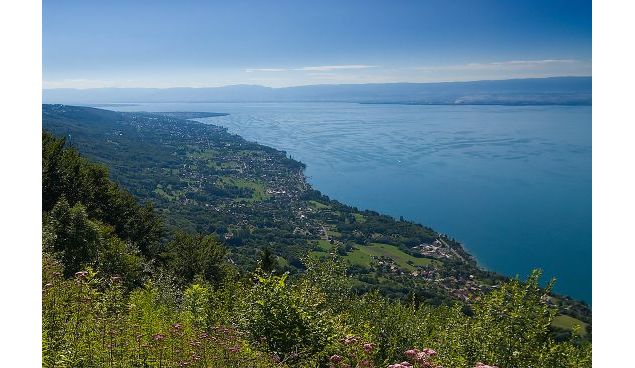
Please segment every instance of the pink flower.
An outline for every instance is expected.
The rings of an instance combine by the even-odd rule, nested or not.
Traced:
[[[479,362],[477,362],[474,368],[498,368],[497,366],[493,366],[487,365],[483,363]]]
[[[404,352],[404,353],[407,357],[412,358],[416,356],[418,352],[416,349],[410,349]]]
[[[238,346],[234,346],[236,347],[229,348],[229,350],[231,353],[235,353],[240,352],[240,347]]]
[[[438,355],[436,354],[438,353],[434,350],[429,348],[425,348],[424,350],[423,348],[423,352],[427,355],[431,357]]]
[[[365,360],[360,361],[358,365],[360,366],[358,367],[370,367],[370,363],[367,359],[363,359]]]
[[[162,341],[165,337],[165,335],[160,333],[159,333],[152,335],[152,339],[156,341]]]
[[[329,358],[332,363],[336,364],[342,361],[342,357],[336,354],[334,354]]]
[[[374,348],[374,344],[370,343],[365,343],[364,345],[363,343],[363,348],[366,353],[370,353]]]
[[[358,340],[358,338],[354,336],[347,336],[346,338],[342,340],[342,343],[346,345],[350,345],[357,342]]]
[[[428,355],[424,352],[418,352],[416,355],[415,360],[419,363],[423,363],[427,361],[428,359]]]

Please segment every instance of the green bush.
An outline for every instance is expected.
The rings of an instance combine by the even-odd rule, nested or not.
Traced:
[[[283,361],[294,362],[306,362],[317,358],[334,337],[334,324],[325,306],[326,300],[325,295],[318,289],[302,283],[291,285],[287,282],[287,273],[281,276],[269,275],[265,276],[257,275],[257,281],[248,293],[244,301],[244,309],[242,315],[242,325],[249,334],[252,342],[266,351],[277,356]]]
[[[84,264],[91,263],[96,259],[98,251],[103,241],[99,226],[95,223],[89,220],[84,206],[78,202],[72,208],[63,196],[58,203],[54,206],[50,213],[44,216],[43,232],[44,236],[44,248],[60,255],[64,268],[64,273],[67,277],[72,275],[81,269]]]
[[[186,283],[192,282],[196,276],[201,276],[208,282],[219,286],[231,272],[225,260],[226,251],[215,236],[211,235],[191,235],[180,231],[175,234],[173,239],[167,246],[167,252],[162,255],[168,267],[173,273],[181,278]]]

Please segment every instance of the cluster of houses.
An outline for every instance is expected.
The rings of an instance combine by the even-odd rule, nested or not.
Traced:
[[[423,243],[413,247],[413,249],[417,251],[422,255],[427,257],[431,257],[441,259],[448,259],[452,258],[453,254],[450,248],[445,244],[438,239],[437,239],[431,244]]]

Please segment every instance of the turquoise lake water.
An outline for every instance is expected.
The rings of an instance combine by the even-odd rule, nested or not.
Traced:
[[[194,111],[225,112],[231,115],[199,120],[223,126],[247,139],[286,151],[294,158],[307,164],[306,174],[314,187],[330,197],[363,209],[370,209],[422,223],[461,241],[483,267],[512,276],[525,277],[532,268],[543,268],[546,277],[557,277],[556,291],[591,302],[591,107],[547,106],[516,107],[504,106],[452,106],[368,105],[349,103],[223,103],[161,104],[109,107],[121,111]]]

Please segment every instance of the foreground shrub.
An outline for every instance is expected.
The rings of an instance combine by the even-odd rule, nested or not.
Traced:
[[[231,326],[218,326],[202,330],[189,315],[179,308],[175,300],[162,294],[160,290],[150,284],[127,295],[118,278],[102,279],[92,271],[80,271],[72,279],[64,279],[59,265],[50,256],[45,257],[43,297],[43,367],[267,367],[273,364],[270,356],[251,348],[242,332]]]
[[[253,343],[275,356],[282,361],[287,361],[291,363],[302,362],[321,358],[320,354],[333,338],[334,334],[334,326],[325,304],[327,299],[318,289],[302,283],[292,286],[287,283],[287,274],[280,276],[270,275],[266,276],[257,275],[257,281],[245,299],[242,323]]]
[[[435,307],[391,300],[376,293],[357,296],[345,287],[345,277],[338,273],[324,276],[327,271],[309,272],[298,278],[258,273],[253,281],[239,283],[234,281],[215,286],[201,277],[181,291],[161,276],[131,291],[124,286],[126,280],[88,268],[65,278],[63,263],[50,253],[43,253],[43,367],[273,367],[288,366],[311,367],[444,367],[448,368],[525,367],[591,367],[591,343],[554,342],[548,333],[553,311],[544,301],[545,290],[538,287],[539,273],[534,273],[527,282],[511,281],[473,304],[473,315],[464,315],[461,306]]]

